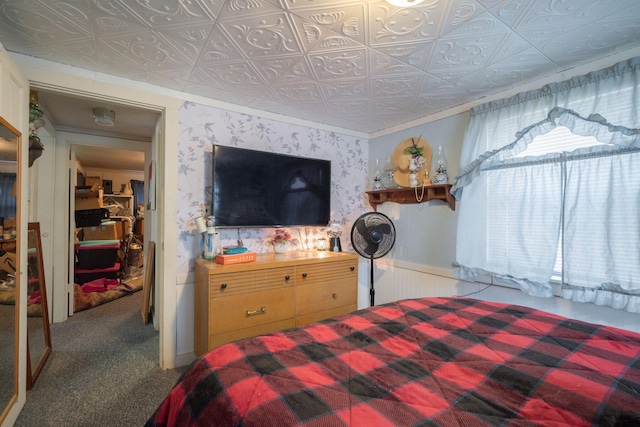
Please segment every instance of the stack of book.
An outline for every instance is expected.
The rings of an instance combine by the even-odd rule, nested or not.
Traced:
[[[246,247],[232,246],[234,247],[223,247],[223,254],[216,255],[215,261],[219,264],[226,265],[255,261],[257,258],[257,254],[254,252],[249,252]]]

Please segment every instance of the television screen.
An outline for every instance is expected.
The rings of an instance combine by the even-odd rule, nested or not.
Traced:
[[[330,219],[331,162],[327,160],[313,159],[232,147],[214,145],[213,156],[213,213],[216,227],[263,227],[286,226],[326,226]]]

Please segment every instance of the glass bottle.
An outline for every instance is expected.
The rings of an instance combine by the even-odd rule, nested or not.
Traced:
[[[397,169],[396,165],[393,161],[391,156],[388,156],[383,169],[384,170],[382,182],[384,189],[390,189],[396,186],[393,179],[395,173]]]
[[[446,157],[444,153],[442,145],[439,145],[437,153],[435,159],[435,168],[434,166],[435,173],[434,180],[434,184],[448,184],[448,178],[447,171],[448,163]]]
[[[378,190],[382,189],[381,174],[379,163],[379,159],[375,159],[375,167],[373,179],[372,188],[374,190]]]

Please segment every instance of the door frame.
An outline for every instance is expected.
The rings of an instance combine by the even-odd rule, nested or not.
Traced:
[[[166,239],[174,243],[177,235],[177,164],[178,152],[177,145],[179,129],[178,112],[185,100],[157,93],[167,91],[152,86],[84,70],[73,69],[73,75],[59,72],[60,65],[25,56],[20,63],[32,88],[74,95],[157,111],[160,115],[153,142],[151,159],[157,172],[156,179],[156,191],[156,209],[149,226],[151,237],[156,243],[156,277],[154,299],[154,326],[160,333],[159,356],[159,365],[163,370],[176,367],[176,354],[177,328],[176,316],[177,302],[175,296],[176,291],[177,253],[175,244],[165,244]],[[69,207],[68,199],[64,197],[64,204],[55,204],[54,209],[54,229],[64,230],[62,238],[54,238],[54,245],[66,245],[69,227],[68,223]],[[63,172],[56,172],[56,179],[67,183],[68,189],[69,153],[65,146],[56,141],[56,163],[65,165]],[[54,270],[54,287],[58,281],[68,286],[70,273],[66,265],[63,271]],[[66,297],[66,288],[57,284],[57,289]],[[140,91],[140,85],[155,92]],[[54,318],[54,322],[62,320]]]

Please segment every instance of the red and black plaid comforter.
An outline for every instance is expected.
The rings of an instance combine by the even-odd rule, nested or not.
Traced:
[[[581,322],[524,307],[460,298],[429,298],[401,301],[355,312],[349,315],[274,334],[252,338],[221,346],[199,359],[169,394],[147,425],[252,426],[455,426],[510,425],[597,426],[640,425],[640,334]]]

